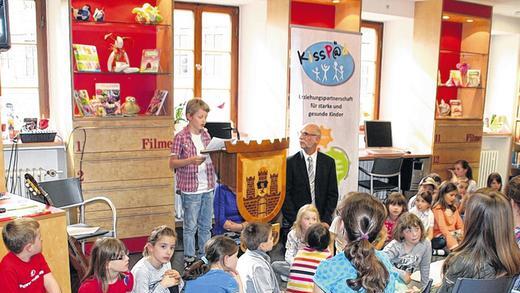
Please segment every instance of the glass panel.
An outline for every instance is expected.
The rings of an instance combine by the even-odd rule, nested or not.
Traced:
[[[202,89],[202,96],[205,102],[209,104],[210,110],[207,121],[219,122],[222,121],[230,121],[230,91],[226,90],[206,90]]]
[[[39,117],[38,61],[37,57],[36,20],[36,8],[34,0],[10,0],[9,4],[11,47],[9,51],[0,53],[0,71],[2,92],[1,101],[1,105],[3,113],[2,118],[5,124],[5,105],[9,103],[13,104],[14,113],[18,118],[14,128],[21,128],[21,122],[24,117]]]
[[[192,10],[184,10],[174,9],[174,18],[175,22],[174,29],[174,49],[180,49],[193,50],[194,46],[194,16]]]
[[[224,89],[229,90],[231,85],[231,60],[230,53],[212,53],[204,52],[202,58],[203,56],[203,68],[202,89]]]
[[[23,43],[36,44],[36,9],[34,0],[10,0],[8,5],[10,18],[9,17],[10,25],[10,30],[11,40],[12,44],[18,44]]]
[[[39,93],[38,88],[6,88],[2,87],[2,91],[1,104],[2,110],[5,111],[7,102],[13,104],[13,107],[15,114],[18,118],[14,127],[18,130],[22,123],[24,117],[32,117],[39,118]],[[6,119],[2,114],[2,120],[4,124]]]
[[[375,97],[376,75],[378,44],[378,40],[377,31],[372,28],[362,27],[361,30],[362,34],[361,57],[361,77],[360,100],[360,119],[359,124],[362,126],[365,120],[373,120],[375,117],[374,113]]]
[[[185,120],[185,105],[187,101],[193,98],[193,89],[179,88],[175,88],[174,91],[174,120],[178,120],[181,118]]]
[[[178,50],[174,50],[174,88],[194,88],[194,55],[193,51]]]
[[[11,49],[0,54],[1,72],[1,82],[2,88],[19,87],[38,87],[38,74],[37,53],[37,49],[36,45],[12,45]]]
[[[229,14],[209,12],[202,12],[202,22],[203,26],[202,31],[202,50],[205,51],[209,50],[224,51],[231,51],[231,19]]]
[[[177,111],[177,108],[183,108],[184,102],[193,98],[194,92],[194,28],[195,24],[194,15],[191,10],[186,10],[174,9],[174,16],[175,21],[174,32],[174,111]],[[180,116],[184,119],[184,113]],[[174,119],[178,119],[181,117],[174,117]]]

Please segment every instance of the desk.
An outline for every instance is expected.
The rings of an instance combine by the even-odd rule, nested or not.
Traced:
[[[360,148],[358,154],[359,166],[367,170],[370,170],[372,165],[372,161],[377,158],[397,158],[401,157],[404,158],[401,170],[401,187],[404,192],[411,190],[416,190],[419,182],[422,178],[424,176],[430,173],[431,165],[431,154],[419,153],[401,153],[395,151],[399,149],[392,148],[388,148],[389,152],[385,154],[384,149],[379,149],[378,153],[371,153],[365,149]],[[420,170],[415,170],[414,165],[417,161],[422,163]],[[370,178],[364,178],[365,174],[359,171],[359,180],[365,180]],[[395,178],[389,178],[390,181],[395,180],[394,184],[397,185],[397,177]]]
[[[62,292],[71,292],[69,264],[67,235],[66,230],[66,215],[65,211],[51,207],[47,207],[40,203],[12,194],[7,194],[3,197],[0,197],[0,207],[8,208],[24,206],[28,207],[11,214],[0,214],[0,230],[4,225],[15,217],[31,217],[39,222],[43,245],[43,254],[50,268],[60,287]],[[0,239],[0,259],[8,252],[4,244],[2,239]]]
[[[359,161],[366,161],[373,160],[376,158],[391,158],[402,157],[406,159],[430,159],[432,155],[431,153],[427,154],[421,153],[405,153],[407,152],[402,153],[394,152],[400,149],[392,148],[388,148],[389,152],[385,153],[383,148],[379,149],[382,152],[374,153],[370,153],[367,149],[363,149],[359,148],[358,157]]]

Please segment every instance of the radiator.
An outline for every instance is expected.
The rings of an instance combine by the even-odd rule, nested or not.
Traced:
[[[487,178],[490,173],[497,172],[498,158],[498,150],[485,150],[481,152],[480,161],[479,177],[477,186],[481,187],[485,187],[487,184]]]
[[[63,171],[51,169],[46,169],[39,167],[41,168],[23,168],[12,170],[4,169],[6,176],[6,184],[8,192],[30,198],[29,191],[25,187],[25,179],[24,175],[27,173],[31,174],[37,182],[46,181],[53,177],[55,177],[59,174],[63,173]]]

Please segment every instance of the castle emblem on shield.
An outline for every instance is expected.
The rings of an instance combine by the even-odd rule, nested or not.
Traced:
[[[246,191],[244,197],[244,205],[246,209],[253,217],[264,218],[272,212],[274,211],[281,197],[281,193],[279,190],[279,179],[277,173],[269,173],[268,167],[262,166],[258,171],[257,176],[246,176]]]

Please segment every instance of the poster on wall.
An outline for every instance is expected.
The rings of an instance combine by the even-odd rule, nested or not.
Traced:
[[[357,33],[298,26],[291,26],[290,113],[290,155],[300,150],[298,130],[306,123],[314,123],[320,126],[322,135],[319,145],[319,150],[335,159],[340,198],[349,191],[357,191],[358,169],[358,130],[360,102],[360,68],[361,34]]]

